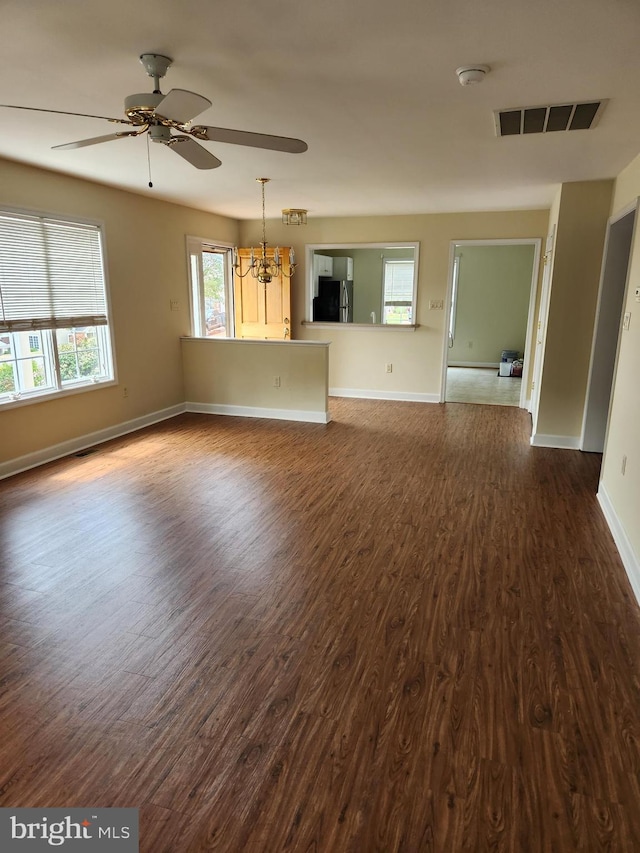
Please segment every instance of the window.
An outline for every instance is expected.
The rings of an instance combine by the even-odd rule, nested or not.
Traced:
[[[384,258],[382,321],[386,324],[410,324],[414,322],[412,317],[414,286],[414,261],[410,259],[394,259]]]
[[[232,337],[234,333],[232,287],[232,246],[215,243],[189,237],[187,241],[191,290],[192,332],[195,337]]]
[[[83,388],[114,380],[108,319],[106,287],[103,263],[101,232],[97,225],[82,222],[61,220],[41,215],[0,211],[0,405]]]

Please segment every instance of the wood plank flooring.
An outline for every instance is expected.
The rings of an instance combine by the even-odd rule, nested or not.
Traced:
[[[499,851],[640,851],[640,613],[595,497],[600,456],[530,447],[528,414],[515,408],[332,400],[333,422],[327,426],[187,415],[0,483],[2,570],[0,577],[0,806],[139,806],[143,853],[320,851],[324,853]]]

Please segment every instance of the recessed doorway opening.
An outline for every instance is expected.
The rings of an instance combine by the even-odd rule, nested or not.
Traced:
[[[453,241],[451,245],[449,283],[446,307],[448,322],[448,333],[444,345],[441,402],[465,402],[528,408],[530,366],[541,239],[522,239]],[[517,363],[515,370],[506,369],[514,358]]]

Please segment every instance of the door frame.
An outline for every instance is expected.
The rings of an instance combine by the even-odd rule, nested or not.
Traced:
[[[202,252],[210,249],[214,251],[219,250],[225,253],[225,299],[226,321],[226,337],[235,338],[234,276],[232,262],[232,253],[235,247],[232,243],[193,236],[187,234],[185,239],[186,249],[187,272],[189,285],[189,302],[191,335],[199,337],[203,336],[202,330],[205,311],[204,304],[204,279],[202,259]],[[197,267],[197,280],[193,277],[192,256],[198,256]]]
[[[557,224],[553,223],[551,230],[546,238],[539,306],[538,307],[537,323],[534,331],[536,340],[533,344],[533,364],[531,374],[531,395],[528,409],[532,418],[532,435],[536,434],[542,372],[546,342],[546,333],[550,304],[551,284]]]
[[[541,238],[503,238],[505,239],[454,240],[450,241],[447,289],[444,311],[445,323],[443,330],[442,376],[441,375],[440,403],[445,402],[447,377],[449,341],[448,331],[453,289],[454,265],[455,252],[457,247],[471,246],[501,246],[530,245],[534,246],[534,251],[524,354],[524,370],[519,403],[519,408],[527,408],[527,386],[528,366],[531,358],[533,334],[535,321],[535,309],[540,265],[541,247],[542,242]]]
[[[608,219],[603,252],[592,341],[579,448],[583,451],[592,452],[603,452],[606,447],[612,399],[618,362],[623,316],[628,293],[632,252],[638,227],[640,196]],[[607,308],[603,303],[607,299],[615,306],[615,302],[620,301],[620,309],[616,333],[615,352],[607,412],[603,451],[594,451],[592,447],[586,447],[589,410],[594,389],[593,384],[596,380],[594,376],[597,369],[597,349],[602,313]],[[630,214],[634,214],[626,266],[625,280],[622,288],[612,288],[606,285],[608,281],[608,269],[607,264],[611,247],[611,229]]]
[[[291,247],[262,248],[268,260],[273,262],[278,251],[280,255],[280,272],[272,274],[270,283],[262,283],[253,273],[254,249],[250,247],[239,247],[235,249],[235,256],[238,266],[234,266],[234,313],[235,335],[236,339],[255,340],[291,340]],[[254,308],[253,320],[247,318]]]

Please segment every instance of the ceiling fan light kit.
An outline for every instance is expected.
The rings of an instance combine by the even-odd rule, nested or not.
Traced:
[[[462,66],[456,69],[456,73],[458,77],[460,84],[464,86],[481,83],[490,70],[490,66],[477,64],[475,65]]]
[[[221,161],[197,141],[210,141],[241,145],[287,153],[301,153],[307,150],[307,144],[299,139],[203,125],[191,126],[192,119],[211,107],[212,103],[209,99],[196,93],[181,89],[173,89],[166,95],[160,91],[160,79],[165,76],[173,60],[161,54],[144,53],[139,58],[148,75],[154,80],[154,91],[150,93],[139,93],[127,96],[124,102],[125,119],[14,105],[0,105],[0,107],[96,118],[118,124],[127,125],[133,129],[54,146],[56,150],[73,149],[129,137],[139,136],[148,132],[150,141],[166,145],[197,169],[212,169],[221,166]]]

